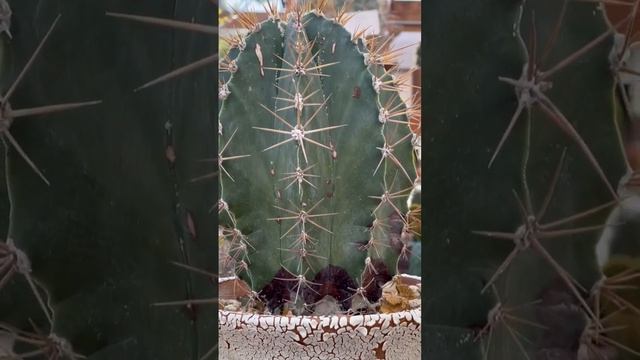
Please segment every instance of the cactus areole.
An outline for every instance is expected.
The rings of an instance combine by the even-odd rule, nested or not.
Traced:
[[[268,7],[269,18],[260,24],[245,13],[238,16],[250,31],[247,36],[228,39],[232,47],[227,56],[220,61],[219,88],[219,213],[220,276],[243,280],[251,290],[240,296],[235,304],[221,302],[219,316],[221,354],[246,358],[271,354],[268,347],[244,349],[255,334],[279,350],[285,343],[292,359],[298,351],[339,351],[344,359],[360,357],[350,345],[337,338],[333,347],[320,333],[341,336],[372,344],[373,348],[357,346],[369,356],[387,356],[404,348],[413,349],[410,358],[419,358],[420,311],[419,296],[420,283],[405,287],[396,275],[407,271],[410,260],[418,256],[413,250],[414,236],[407,222],[407,199],[417,175],[412,161],[412,138],[407,119],[419,111],[419,106],[408,105],[399,97],[398,88],[406,85],[383,67],[397,57],[397,51],[385,50],[387,44],[379,39],[365,40],[362,32],[351,34],[342,25],[349,19],[343,10],[330,20],[323,13],[324,1],[317,8],[301,5],[282,14]]]

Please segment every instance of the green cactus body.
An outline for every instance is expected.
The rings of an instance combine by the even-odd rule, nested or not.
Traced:
[[[170,262],[179,262],[207,270],[214,270],[215,228],[209,209],[215,202],[215,187],[190,181],[209,169],[197,161],[215,154],[215,104],[216,72],[214,68],[183,81],[136,94],[132,91],[143,82],[205,53],[216,52],[211,37],[129,23],[105,16],[106,11],[123,11],[178,20],[214,23],[215,9],[208,0],[178,2],[128,1],[97,2],[77,1],[51,2],[13,1],[12,40],[2,40],[12,59],[6,73],[15,79],[57,16],[62,15],[11,98],[13,108],[55,103],[70,99],[103,98],[101,106],[15,121],[10,132],[50,183],[48,187],[14,147],[7,143],[6,172],[10,205],[10,219],[7,246],[13,245],[27,258],[31,272],[15,273],[1,291],[0,337],[11,338],[19,330],[26,331],[9,352],[40,354],[42,358],[73,359],[76,352],[90,359],[200,359],[215,343],[215,307],[152,306],[156,303],[215,297],[216,287],[208,278],[179,269]],[[45,305],[40,306],[24,275],[30,276]]]
[[[608,62],[613,36],[596,5],[567,1],[529,0],[508,2],[492,1],[434,2],[427,6],[425,22],[430,51],[425,52],[425,98],[430,117],[426,123],[424,196],[430,210],[425,220],[424,249],[432,276],[424,283],[426,294],[439,294],[427,302],[425,313],[430,323],[450,328],[474,329],[475,351],[464,359],[487,359],[544,358],[552,353],[562,358],[608,358],[596,355],[590,342],[600,341],[589,332],[602,317],[592,297],[603,274],[597,263],[595,245],[605,228],[618,226],[605,220],[615,204],[612,188],[625,173],[624,155],[614,120],[613,81]],[[492,159],[507,129],[506,141]],[[449,331],[445,337],[457,337],[457,331]]]
[[[405,217],[406,200],[416,173],[411,167],[411,138],[403,105],[397,93],[386,86],[390,77],[377,58],[366,52],[361,40],[355,40],[337,21],[328,19],[317,11],[304,13],[300,10],[291,14],[287,20],[272,18],[256,26],[245,39],[244,49],[231,49],[225,70],[220,76],[222,101],[219,115],[221,158],[219,215],[227,241],[231,242],[229,256],[236,265],[236,271],[258,291],[278,278],[275,273],[288,275],[293,294],[291,301],[300,300],[304,292],[306,302],[320,295],[323,284],[313,283],[314,276],[330,265],[345,270],[351,278],[360,279],[367,259],[382,259],[390,271],[394,273],[399,253],[390,243],[399,241],[403,227],[390,229],[395,216]]]

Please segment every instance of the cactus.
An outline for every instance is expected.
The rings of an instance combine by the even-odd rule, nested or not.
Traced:
[[[406,224],[406,200],[416,176],[411,159],[411,135],[406,118],[420,108],[405,105],[398,95],[398,87],[407,85],[404,78],[396,78],[384,66],[391,62],[398,52],[385,50],[386,43],[378,38],[365,40],[362,31],[352,35],[343,26],[349,17],[342,8],[332,20],[325,16],[326,2],[320,0],[315,8],[308,3],[299,5],[282,15],[268,7],[269,19],[260,23],[246,14],[238,15],[249,32],[248,36],[226,39],[233,45],[227,57],[220,61],[219,112],[219,216],[221,241],[228,250],[222,257],[220,267],[244,279],[272,313],[282,313],[286,307],[296,314],[319,313],[313,305],[321,301],[332,301],[342,311],[347,311],[358,288],[365,291],[369,300],[376,301],[382,284],[390,279],[390,275],[373,281],[372,274],[406,272],[410,258],[418,255],[410,249],[411,234]]]
[[[639,356],[634,342],[616,335],[610,321],[616,312],[634,313],[611,293],[617,286],[633,284],[633,267],[624,273],[606,272],[596,260],[596,243],[610,231],[618,232],[623,222],[609,219],[609,213],[629,203],[625,191],[630,170],[624,154],[625,104],[618,89],[620,62],[628,46],[612,49],[614,33],[621,32],[635,14],[638,2],[624,8],[629,15],[608,26],[597,3],[544,0],[525,0],[508,2],[429,2],[424,21],[430,51],[425,53],[425,99],[430,114],[426,123],[425,162],[425,201],[430,210],[423,233],[430,276],[425,283],[425,293],[439,295],[427,300],[425,311],[433,335],[446,343],[460,343],[459,349],[446,348],[435,358],[456,358],[458,349],[465,359],[630,359]],[[637,242],[638,231],[626,232],[627,241]],[[618,256],[626,250],[617,245]],[[617,192],[611,185],[620,182]]]
[[[0,357],[72,359],[82,356],[92,359],[199,359],[211,354],[215,338],[215,308],[196,306],[192,300],[215,297],[216,287],[208,278],[180,270],[171,261],[206,270],[214,269],[214,216],[208,212],[216,198],[214,187],[190,181],[209,169],[198,161],[215,153],[214,92],[217,72],[211,68],[183,81],[175,81],[134,94],[133,90],[143,82],[206,53],[208,59],[215,50],[215,26],[196,26],[191,22],[214,23],[216,8],[207,0],[171,2],[145,1],[109,1],[108,8],[101,2],[73,1],[55,2],[11,1],[10,38],[2,33],[3,139],[7,139],[4,165],[9,203],[2,199],[1,216],[8,214],[8,241],[0,243],[0,341]],[[177,30],[147,27],[105,16],[108,10],[173,19],[172,27],[208,30],[209,37]],[[37,111],[11,110],[101,97],[101,105],[47,115],[47,119],[29,118],[11,123],[8,116],[29,115],[63,108],[49,107]],[[153,304],[176,301],[180,307],[158,307]]]

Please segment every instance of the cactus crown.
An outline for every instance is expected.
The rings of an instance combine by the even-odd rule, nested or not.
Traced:
[[[231,50],[220,63],[219,110],[219,238],[224,252],[220,264],[221,275],[237,275],[243,278],[268,301],[272,311],[288,301],[299,314],[327,295],[342,302],[343,311],[357,286],[363,289],[371,277],[384,267],[391,273],[401,271],[410,254],[411,233],[406,223],[406,198],[413,187],[416,174],[411,158],[412,135],[407,120],[421,111],[418,106],[407,106],[399,96],[399,87],[408,86],[404,79],[393,76],[395,68],[385,68],[399,53],[386,50],[388,43],[377,38],[365,40],[363,30],[351,35],[343,26],[349,18],[343,8],[331,20],[325,15],[326,1],[317,5],[303,4],[282,14],[268,6],[269,20],[259,23],[245,13],[238,16],[250,31],[246,37],[230,38]],[[351,278],[361,281],[356,286]]]

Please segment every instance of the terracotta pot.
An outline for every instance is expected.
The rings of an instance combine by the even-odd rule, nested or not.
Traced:
[[[339,360],[360,359],[421,360],[421,308],[406,311],[387,314],[318,316],[287,316],[254,314],[219,310],[219,358],[226,360],[306,359]]]

